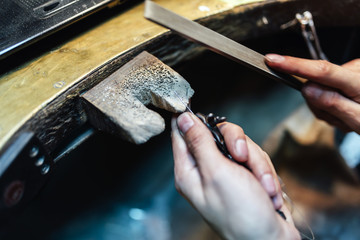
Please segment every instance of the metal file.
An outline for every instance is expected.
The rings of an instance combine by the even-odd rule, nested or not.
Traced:
[[[185,18],[170,11],[151,1],[147,0],[145,3],[145,11],[144,16],[148,19],[181,35],[195,42],[202,44],[211,50],[253,69],[273,79],[278,80],[298,90],[300,90],[303,84],[299,79],[287,74],[276,72],[268,67],[265,63],[263,55],[236,42],[218,33],[195,22]]]

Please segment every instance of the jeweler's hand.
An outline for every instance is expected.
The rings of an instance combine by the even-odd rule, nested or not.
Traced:
[[[189,113],[183,113],[177,118],[172,120],[172,140],[174,159],[175,183],[178,190],[198,211],[211,226],[225,239],[268,239],[300,239],[299,234],[293,224],[291,216],[282,201],[279,184],[277,180],[275,171],[267,154],[244,134],[243,130],[236,125],[227,122],[220,125],[220,130],[223,135],[229,151],[236,161],[245,162],[252,169],[252,173],[242,166],[233,162],[227,158],[219,151],[209,130],[197,117]],[[286,222],[275,210],[274,205],[282,210],[287,218]],[[270,196],[274,198],[272,202]]]
[[[267,54],[264,61],[273,69],[308,79],[308,82],[303,86],[302,93],[310,108],[317,117],[345,131],[354,131],[360,134],[360,59],[356,59],[340,66],[328,62],[323,60],[310,60],[273,54]]]

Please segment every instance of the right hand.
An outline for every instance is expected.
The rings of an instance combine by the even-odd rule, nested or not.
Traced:
[[[219,126],[228,148],[235,160],[244,162],[251,168],[252,172],[226,158],[218,149],[210,132],[200,120],[192,114],[184,113],[172,121],[172,142],[174,158],[175,183],[178,190],[217,232],[225,239],[242,239],[251,240],[256,239],[277,240],[282,239],[290,240],[301,239],[294,225],[290,214],[279,198],[280,202],[272,202],[269,196],[278,196],[281,190],[276,178],[276,173],[267,154],[257,145],[247,137],[239,126],[226,122]],[[286,222],[274,209],[279,208],[286,214]],[[271,185],[263,183],[272,181]]]
[[[341,129],[346,132],[350,131],[354,131],[360,134],[360,59],[356,59],[342,65],[343,66],[336,65],[324,60],[311,60],[273,54],[267,54],[264,61],[272,68],[276,70],[308,79],[308,81],[301,90],[310,108],[317,117]]]

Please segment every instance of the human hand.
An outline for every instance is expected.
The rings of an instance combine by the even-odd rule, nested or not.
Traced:
[[[284,72],[304,78],[309,79],[302,89],[302,93],[306,100],[310,108],[317,117],[341,129],[346,132],[350,131],[354,131],[360,134],[360,59],[356,59],[340,66],[328,62],[323,60],[310,60],[273,54],[269,54],[265,56],[265,61],[268,66],[276,70]]]
[[[294,226],[291,217],[286,207],[282,205],[281,190],[274,170],[270,160],[266,153],[245,135],[241,128],[231,123],[222,123],[219,127],[223,135],[229,151],[236,161],[245,162],[251,168],[252,172],[240,165],[227,159],[218,149],[209,130],[197,117],[189,113],[183,113],[176,119],[172,119],[172,139],[174,158],[175,183],[178,190],[198,211],[209,224],[225,239],[300,239],[299,233]],[[287,218],[286,222],[275,210],[274,206],[282,210]],[[273,204],[269,195],[274,197]]]

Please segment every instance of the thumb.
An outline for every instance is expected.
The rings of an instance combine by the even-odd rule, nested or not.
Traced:
[[[192,154],[201,172],[205,171],[209,173],[215,171],[221,160],[225,157],[221,154],[216,145],[211,133],[205,125],[194,115],[190,113],[186,112],[178,116],[177,123],[179,129],[183,135],[185,141],[190,153]]]

